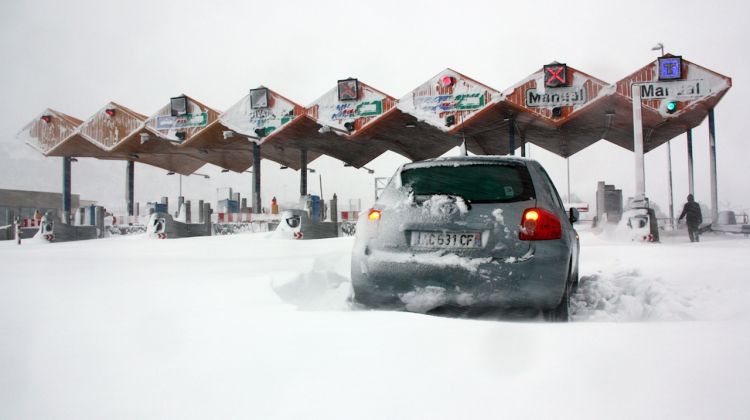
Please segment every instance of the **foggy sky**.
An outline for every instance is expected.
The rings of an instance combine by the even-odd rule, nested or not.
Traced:
[[[742,2],[610,2],[390,1],[366,2],[296,1],[276,2],[27,1],[5,4],[0,20],[0,93],[0,187],[61,192],[61,158],[47,158],[15,139],[15,134],[47,106],[84,120],[112,100],[149,116],[173,97],[183,92],[218,110],[225,110],[245,95],[249,89],[263,84],[306,106],[344,77],[353,77],[398,98],[448,66],[498,90],[504,90],[550,61],[561,61],[612,84],[658,57],[651,47],[661,41],[669,52],[733,78],[733,86],[716,109],[719,195],[720,209],[750,209],[745,162],[750,153],[744,130],[748,118],[743,103],[749,92],[745,70],[750,63],[744,43],[750,38],[746,17],[749,8]],[[597,180],[615,184],[629,197],[634,193],[634,166],[632,153],[603,141],[571,157],[571,191],[593,205]],[[80,159],[73,167],[73,193],[115,209],[125,208],[125,163]],[[374,176],[324,157],[309,164],[318,171],[309,180],[309,192],[319,193],[319,173],[326,199],[336,192],[341,200],[361,198],[365,206],[372,203]],[[190,199],[216,200],[217,188],[230,186],[249,198],[251,174],[221,174],[218,168],[208,164],[199,171],[212,177],[183,177],[183,193]],[[136,202],[156,201],[162,195],[177,197],[180,177],[138,163],[136,167]],[[263,206],[275,195],[284,203],[298,198],[298,172],[280,169],[277,163],[263,161]],[[667,207],[667,153],[664,145],[646,155],[646,194],[665,211]],[[694,130],[696,200],[710,205],[707,122]],[[680,208],[688,191],[685,135],[672,140],[675,207]],[[542,161],[563,196],[567,193],[565,160],[533,146],[531,156]],[[367,165],[379,177],[390,176],[405,159],[390,152]]]

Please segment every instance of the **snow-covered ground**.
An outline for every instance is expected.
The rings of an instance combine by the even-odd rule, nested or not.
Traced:
[[[525,321],[456,319],[407,313],[352,310],[348,303],[350,238],[309,241],[278,240],[259,234],[159,241],[136,236],[61,244],[0,242],[0,419],[453,419],[522,418],[619,419],[747,419],[750,403],[750,238],[705,235],[702,243],[690,244],[686,235],[664,238],[662,245],[617,242],[582,232],[581,287],[574,299],[576,323],[548,325],[535,319]]]

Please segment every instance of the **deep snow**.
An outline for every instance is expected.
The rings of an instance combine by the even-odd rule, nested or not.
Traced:
[[[439,418],[718,419],[745,418],[750,410],[750,383],[749,238],[705,235],[702,243],[690,244],[686,235],[663,238],[664,244],[618,242],[582,231],[581,286],[574,298],[576,322],[568,324],[546,324],[536,319],[523,321],[454,319],[399,312],[353,310],[348,303],[350,238],[308,241],[270,239],[266,233],[159,241],[137,236],[58,244],[29,241],[18,247],[11,241],[0,242],[0,419],[115,419],[300,418],[331,419]]]

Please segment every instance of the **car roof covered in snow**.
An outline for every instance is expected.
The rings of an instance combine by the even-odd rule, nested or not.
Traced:
[[[459,165],[482,163],[503,163],[508,164],[508,163],[524,165],[525,166],[530,162],[536,162],[532,159],[523,157],[509,156],[496,156],[481,155],[477,156],[457,156],[443,157],[415,162],[412,162],[402,165],[402,169],[422,168],[434,166]]]

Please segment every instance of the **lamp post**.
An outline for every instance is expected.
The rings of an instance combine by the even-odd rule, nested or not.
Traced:
[[[658,42],[655,46],[650,49],[653,51],[661,50],[661,56],[664,56],[664,48],[663,43],[659,42]]]
[[[182,174],[179,174],[179,196],[182,197]],[[186,176],[194,175],[201,176],[205,179],[210,179],[210,176],[206,174],[198,173],[193,173]],[[175,172],[173,171],[168,171],[166,175],[170,176],[175,174]]]

